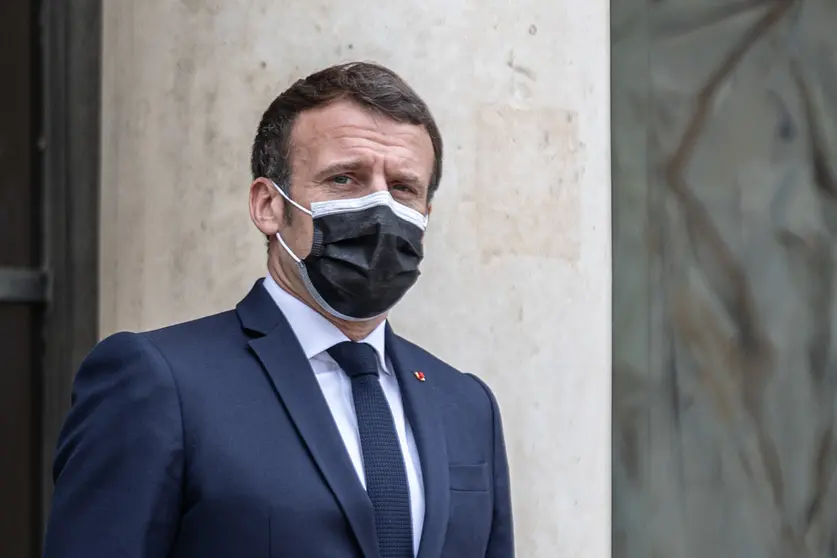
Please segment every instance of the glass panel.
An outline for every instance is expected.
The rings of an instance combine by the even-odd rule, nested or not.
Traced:
[[[614,374],[614,556],[636,558],[775,557],[836,557],[837,553],[837,424],[834,411],[837,380],[835,281],[835,243],[837,231],[837,13],[834,2],[626,1],[613,4]]]

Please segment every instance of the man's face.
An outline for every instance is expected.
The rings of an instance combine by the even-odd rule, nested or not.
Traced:
[[[306,208],[319,201],[360,197],[380,191],[389,191],[394,200],[424,214],[429,213],[428,188],[434,165],[434,153],[429,135],[423,127],[394,121],[369,111],[350,101],[339,101],[327,106],[302,113],[296,121],[291,138],[292,177],[290,195],[294,201]],[[282,220],[280,234],[289,247],[302,260],[310,253],[313,230],[311,219],[276,194],[273,203],[284,204],[284,210],[297,213],[289,220]]]

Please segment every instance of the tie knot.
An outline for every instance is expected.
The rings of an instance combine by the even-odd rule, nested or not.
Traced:
[[[327,351],[330,355],[350,378],[353,378],[365,375],[378,375],[378,365],[376,352],[372,346],[366,343],[357,343],[356,342],[342,342],[332,347]]]

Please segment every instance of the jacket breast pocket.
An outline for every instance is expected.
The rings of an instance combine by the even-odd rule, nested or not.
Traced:
[[[489,491],[490,485],[489,472],[487,463],[479,463],[477,464],[464,464],[450,465],[449,469],[450,481],[450,487],[452,491],[465,492],[485,492]]]
[[[450,484],[450,516],[442,558],[460,558],[466,556],[484,556],[490,534],[493,509],[493,492],[489,466],[486,462],[479,464],[458,464],[449,466]]]

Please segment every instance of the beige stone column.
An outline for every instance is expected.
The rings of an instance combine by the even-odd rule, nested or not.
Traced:
[[[519,557],[610,557],[610,293],[609,7],[607,1],[525,0],[514,2],[463,0],[403,0],[375,2],[231,0],[219,1],[112,0],[104,4],[101,333],[151,328],[232,307],[264,271],[264,242],[250,224],[247,209],[249,149],[258,119],[269,102],[295,79],[329,64],[350,59],[376,60],[400,72],[433,107],[446,140],[445,174],[430,223],[424,276],[391,318],[398,330],[459,368],[482,375],[495,390],[503,410],[512,472]]]

